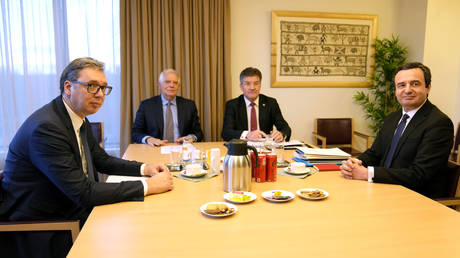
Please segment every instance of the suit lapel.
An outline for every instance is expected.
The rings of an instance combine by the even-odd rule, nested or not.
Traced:
[[[156,114],[152,114],[156,122],[156,123],[159,127],[160,137],[162,140],[164,132],[164,124],[163,111],[163,107],[161,97],[160,95],[159,95],[155,97],[153,103],[153,111],[157,110],[161,111],[160,112]]]
[[[266,99],[264,95],[260,94],[259,97],[259,130],[264,131],[267,119],[267,117],[268,113],[266,109],[267,109]]]
[[[241,124],[243,125],[241,129],[244,130],[248,130],[248,117],[246,103],[244,99],[244,95],[240,95],[239,99],[240,105],[238,105],[239,110],[239,114],[241,114],[241,121],[245,121]]]
[[[185,120],[183,111],[185,111],[183,105],[184,107],[184,103],[180,97],[176,96],[177,111],[178,121],[179,136],[180,136],[184,135],[183,130],[184,132],[184,122]]]
[[[81,164],[81,160],[80,151],[77,140],[75,132],[69,115],[64,105],[62,98],[62,96],[57,97],[55,101],[57,109],[57,114],[59,115],[60,119],[64,124],[67,130],[67,134],[71,140],[70,143],[72,147],[74,153],[78,153],[80,155],[75,155],[77,158],[78,164]]]
[[[419,109],[406,127],[398,143],[398,145],[395,151],[394,157],[396,157],[398,154],[402,146],[403,146],[409,135],[415,133],[418,126],[424,122],[431,109],[432,104],[427,100],[425,104]]]

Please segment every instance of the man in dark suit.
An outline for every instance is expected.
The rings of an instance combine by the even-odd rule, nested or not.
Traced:
[[[240,72],[240,88],[243,94],[238,97],[227,102],[226,104],[222,134],[222,138],[226,141],[233,139],[239,139],[258,140],[266,137],[269,133],[277,143],[285,140],[289,140],[291,133],[291,129],[288,124],[284,119],[276,99],[260,94],[262,74],[257,68],[249,67]]]
[[[91,132],[89,122],[86,116],[97,112],[112,89],[107,83],[103,69],[105,65],[91,58],[80,58],[71,62],[62,73],[60,81],[61,95],[35,112],[22,124],[9,146],[4,172],[4,178],[1,183],[1,194],[4,198],[0,204],[0,217],[10,221],[33,220],[79,220],[82,227],[94,206],[124,201],[143,201],[145,195],[165,192],[172,189],[172,176],[164,165],[148,165],[133,161],[128,161],[109,156],[96,142]],[[1,253],[7,257],[65,257],[72,244],[69,232],[63,231],[26,232],[4,233],[0,236]],[[96,171],[112,174],[137,176],[146,175],[145,180],[116,183],[98,182]]]
[[[372,146],[356,159],[350,159],[342,163],[341,171],[345,178],[366,180],[379,183],[399,184],[432,198],[441,196],[445,194],[447,180],[445,172],[449,154],[453,143],[453,125],[450,119],[427,99],[431,86],[431,74],[429,68],[420,63],[408,63],[398,68],[394,77],[396,98],[403,108],[387,116]]]
[[[144,143],[154,146],[159,146],[163,145],[167,142],[171,142],[182,143],[186,137],[194,141],[202,141],[203,135],[200,124],[197,109],[194,101],[177,96],[177,92],[180,85],[180,79],[178,73],[172,69],[167,69],[160,73],[158,84],[161,94],[148,99],[141,102],[132,129],[132,138],[133,142]]]

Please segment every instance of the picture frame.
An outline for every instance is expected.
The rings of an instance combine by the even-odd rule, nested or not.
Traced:
[[[271,73],[271,87],[367,87],[372,84],[369,78],[374,66],[374,50],[372,46],[375,42],[377,31],[378,16],[369,14],[328,13],[324,12],[277,11],[272,11]]]

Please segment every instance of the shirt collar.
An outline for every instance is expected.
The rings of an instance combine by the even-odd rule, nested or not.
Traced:
[[[247,107],[250,106],[251,102],[250,100],[245,97],[247,96],[244,96],[244,99]],[[259,97],[258,97],[254,100],[255,106],[258,106],[259,101]]]
[[[82,125],[84,121],[84,120],[80,117],[72,110],[70,106],[68,106],[63,97],[62,100],[67,111],[71,119],[72,124],[74,128],[74,130],[79,130]]]
[[[413,117],[414,117],[414,116],[419,109],[426,103],[426,98],[424,102],[424,103],[420,105],[420,106],[415,109],[411,110],[407,112],[404,111],[404,108],[402,108],[402,115],[403,117],[405,113],[406,114],[409,116],[409,119]]]
[[[162,102],[162,105],[166,105],[168,102],[169,101],[165,98],[164,97],[162,94],[160,94]],[[171,99],[171,103],[174,105],[176,105],[176,101],[177,97],[174,97],[172,101]]]

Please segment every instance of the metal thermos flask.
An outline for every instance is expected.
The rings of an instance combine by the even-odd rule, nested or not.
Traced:
[[[248,149],[253,150],[256,156],[256,162],[257,160],[257,150],[252,146],[248,146],[246,141],[241,140],[237,139],[233,139],[224,145],[228,148],[227,154],[224,159],[223,168],[223,189],[225,192],[240,191],[251,191],[251,159],[248,153]]]

